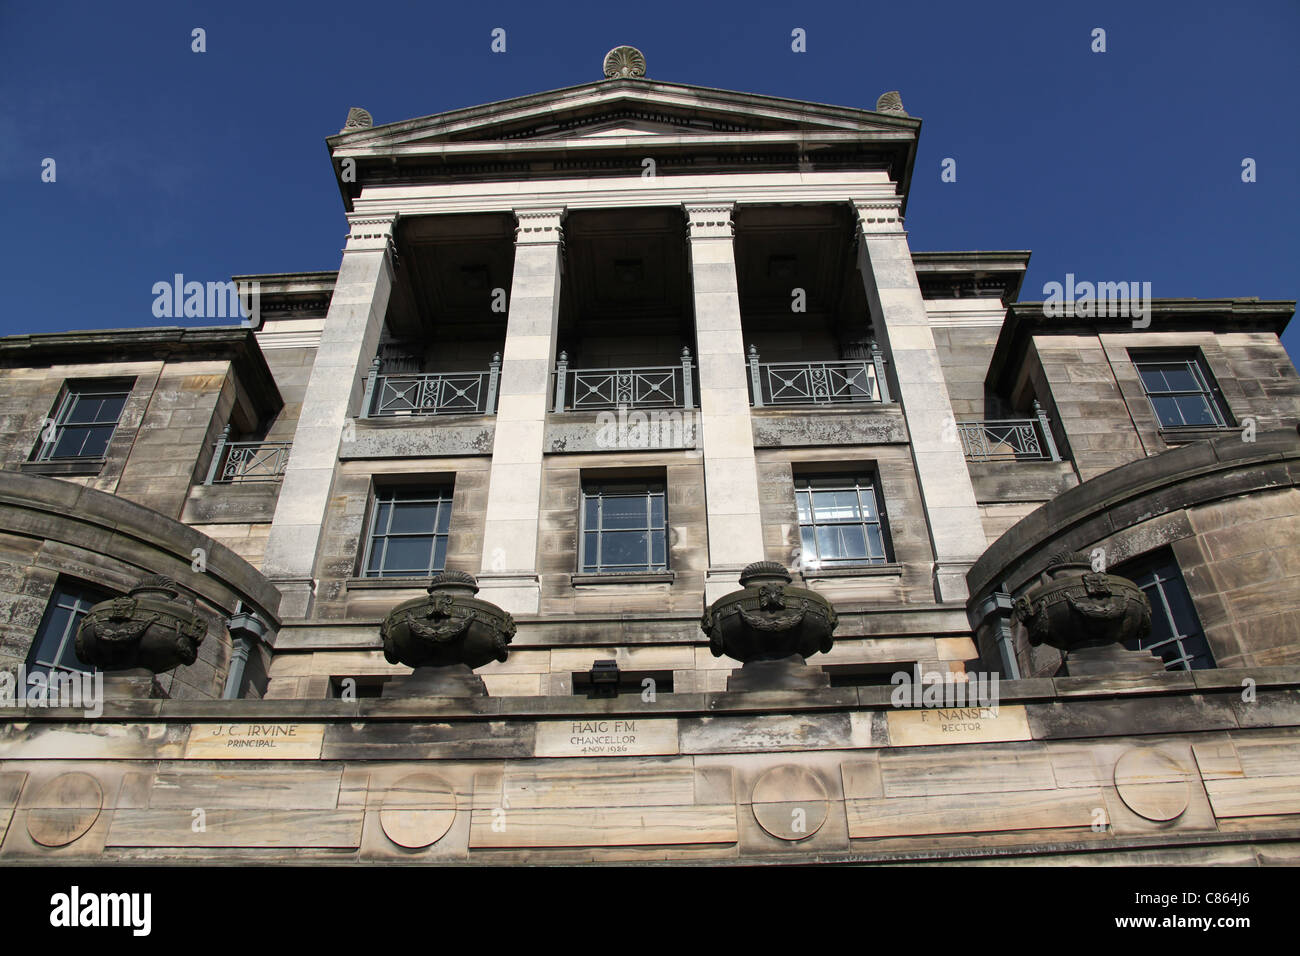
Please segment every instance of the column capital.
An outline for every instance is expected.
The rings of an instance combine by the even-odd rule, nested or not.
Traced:
[[[562,223],[567,211],[565,206],[553,207],[524,208],[512,210],[517,222],[515,241],[516,245],[527,244],[557,243],[563,242],[563,232]]]
[[[384,248],[392,240],[400,213],[395,211],[390,213],[373,213],[353,214],[348,216],[350,231],[348,238],[348,248]]]
[[[853,206],[858,219],[858,228],[864,235],[906,235],[901,214],[901,199],[897,197],[890,198],[853,201]]]
[[[733,238],[735,232],[733,219],[734,203],[724,202],[713,202],[705,204],[682,204],[687,217],[688,235],[691,240],[700,239]]]

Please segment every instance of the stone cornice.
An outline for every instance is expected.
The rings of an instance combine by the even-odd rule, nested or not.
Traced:
[[[245,327],[209,327],[201,328],[155,327],[138,329],[115,329],[23,334],[0,338],[0,367],[18,367],[55,364],[108,364],[127,361],[198,361],[229,360],[255,407],[263,414],[270,415],[282,407],[283,401],[259,347],[253,330]]]
[[[989,388],[1004,393],[1013,385],[1010,380],[1019,374],[1030,342],[1035,335],[1125,333],[1148,335],[1151,345],[1158,345],[1160,331],[1202,331],[1218,333],[1253,331],[1267,331],[1281,336],[1295,312],[1296,302],[1292,300],[1263,301],[1251,298],[1219,299],[1180,299],[1165,298],[1150,300],[1150,326],[1136,330],[1129,316],[1046,316],[1043,302],[1023,301],[1011,304],[994,350],[985,381]]]
[[[752,692],[658,694],[653,702],[643,701],[639,694],[626,694],[612,700],[563,696],[448,698],[203,700],[171,699],[105,700],[101,716],[88,718],[82,709],[27,707],[0,708],[0,722],[74,722],[88,726],[121,722],[143,723],[316,721],[329,723],[514,720],[613,717],[651,718],[756,714],[769,715],[815,712],[898,711],[890,702],[896,688],[889,685]],[[1282,665],[1123,676],[1037,678],[999,681],[999,706],[1045,704],[1067,699],[1078,710],[1091,701],[1110,707],[1116,698],[1128,698],[1148,713],[1175,697],[1225,692],[1239,697],[1243,678],[1250,677],[1260,689],[1288,690],[1300,686],[1300,667]],[[1133,735],[1143,715],[1134,712],[1126,723],[1097,731],[1096,737]],[[983,742],[951,743],[957,748]],[[820,749],[814,742],[807,749]]]

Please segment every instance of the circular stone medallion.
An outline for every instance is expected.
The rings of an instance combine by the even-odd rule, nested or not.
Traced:
[[[457,803],[454,791],[443,779],[430,774],[418,773],[403,777],[389,788],[379,815],[383,831],[395,844],[410,849],[422,849],[435,843],[447,833],[456,817]]]
[[[772,836],[789,841],[800,841],[812,836],[824,823],[828,814],[828,801],[826,788],[818,776],[806,768],[795,765],[782,765],[764,772],[755,783],[751,798],[752,810],[759,825]]]
[[[73,772],[63,774],[49,781],[38,791],[27,817],[28,833],[36,843],[51,848],[64,846],[72,843],[88,832],[99,816],[103,798],[102,788],[95,778],[85,773]]]
[[[1127,751],[1117,761],[1114,773],[1114,783],[1119,796],[1130,810],[1148,820],[1160,822],[1176,819],[1187,809],[1189,798],[1189,771],[1170,755],[1162,751],[1149,748],[1135,748]]]

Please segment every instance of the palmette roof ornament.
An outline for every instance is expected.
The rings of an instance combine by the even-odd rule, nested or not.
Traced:
[[[348,116],[342,131],[343,132],[353,131],[363,129],[368,129],[373,127],[373,120],[371,115],[366,109],[355,107],[349,110]]]
[[[606,78],[644,78],[646,71],[646,63],[645,58],[641,51],[633,47],[624,45],[617,47],[608,52],[604,59],[604,74]]]
[[[889,91],[884,93],[878,98],[875,111],[883,113],[893,113],[905,116],[907,115],[903,105],[899,91]]]

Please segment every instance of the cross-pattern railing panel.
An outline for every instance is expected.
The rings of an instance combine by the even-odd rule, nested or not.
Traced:
[[[374,359],[367,379],[363,407],[364,417],[380,417],[455,414],[494,414],[496,409],[501,363],[500,353],[496,353],[487,371],[380,374],[380,358]]]
[[[469,373],[443,373],[382,375],[377,378],[373,406],[371,412],[372,417],[404,415],[469,414],[486,413],[487,372],[473,372]]]
[[[284,474],[292,444],[291,442],[230,442],[222,440],[217,443],[213,464],[209,471],[207,484],[270,481],[279,480]]]
[[[748,350],[750,401],[756,407],[794,405],[825,405],[867,403],[889,403],[890,399],[884,376],[884,358],[873,342],[868,356],[848,360],[803,362],[760,362],[757,348],[751,344]]]
[[[616,368],[569,369],[567,352],[560,353],[555,372],[554,411],[626,408],[679,408],[690,409],[694,407],[693,370],[689,351],[683,348],[681,364],[669,366]]]
[[[1034,418],[958,422],[957,427],[965,456],[969,461],[1059,461],[1060,457],[1046,415],[1036,400],[1033,405],[1036,413]]]

